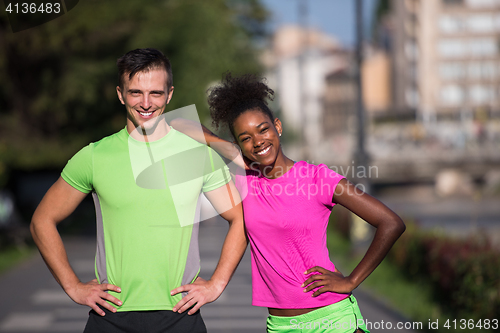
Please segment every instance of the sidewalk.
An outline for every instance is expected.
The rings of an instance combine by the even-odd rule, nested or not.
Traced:
[[[33,257],[10,271],[0,275],[0,333],[26,333],[31,332],[50,333],[61,332],[65,333],[82,332],[85,325],[89,309],[72,302],[55,281],[46,267],[39,254],[35,253]],[[227,288],[218,300],[211,304],[204,306],[201,311],[209,333],[254,333],[265,332],[267,309],[251,306],[251,289],[250,254],[248,248],[244,257]],[[201,276],[209,279],[217,263],[224,238],[227,231],[227,223],[221,219],[202,222],[200,230]],[[90,238],[66,238],[65,242],[72,267],[83,281],[94,279],[94,270],[93,261],[95,249],[95,240]],[[355,295],[359,302],[364,318],[375,326],[383,321],[386,326],[389,321],[395,327],[396,323],[405,320],[377,299],[362,291],[356,291]],[[387,332],[387,329],[371,329],[372,333]],[[406,330],[394,330],[398,332],[413,332]]]

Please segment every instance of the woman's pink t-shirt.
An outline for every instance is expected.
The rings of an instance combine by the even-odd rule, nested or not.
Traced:
[[[332,199],[336,186],[343,177],[324,165],[313,165],[300,160],[291,169],[280,177],[275,179],[268,179],[258,172],[248,171],[246,176],[237,177],[236,182],[244,198],[243,204],[245,223],[251,247],[252,269],[252,285],[253,305],[276,308],[311,308],[329,305],[344,299],[350,295],[327,292],[312,298],[313,290],[305,294],[301,285],[310,275],[302,274],[308,269],[318,265],[334,272],[335,266],[330,260],[326,242],[326,230],[331,210],[334,205]]]

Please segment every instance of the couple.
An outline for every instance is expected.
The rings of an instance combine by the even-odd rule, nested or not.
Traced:
[[[295,162],[284,155],[280,143],[283,126],[267,106],[267,99],[273,97],[273,91],[255,76],[225,77],[222,83],[211,90],[208,100],[215,125],[227,126],[244,156],[246,175],[237,175],[234,182],[219,157],[205,143],[232,160],[236,157],[226,143],[204,127],[200,138],[199,124],[178,118],[170,123],[159,121],[174,92],[170,62],[160,51],[153,49],[136,49],[118,59],[119,81],[117,96],[127,111],[127,124],[123,130],[85,147],[69,160],[57,182],[50,188],[35,211],[31,225],[33,238],[54,277],[71,299],[91,308],[85,332],[207,332],[199,311],[201,306],[217,299],[229,281],[249,241],[252,253],[253,305],[269,307],[267,332],[295,332],[293,323],[332,322],[327,328],[316,326],[306,331],[367,332],[352,291],[376,268],[405,228],[400,218],[376,199],[358,191],[342,176],[322,165],[312,165],[303,161]],[[331,208],[338,202],[377,228],[374,239],[365,256],[350,275],[344,277],[329,260],[326,244],[326,229]],[[86,283],[80,281],[70,266],[63,243],[56,227],[58,223],[71,214],[88,193],[92,193],[96,207],[97,225],[96,279]],[[202,191],[219,213],[230,225],[216,269],[208,282],[199,277],[198,224],[199,196]],[[196,163],[185,164],[179,157],[196,150]],[[178,173],[180,169],[190,169],[190,178]],[[247,195],[241,204],[236,188]],[[361,323],[354,327],[348,323]]]

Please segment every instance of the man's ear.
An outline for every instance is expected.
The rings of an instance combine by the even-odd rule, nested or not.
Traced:
[[[172,86],[169,91],[167,101],[166,105],[167,104],[170,102],[170,101],[172,97],[174,90],[174,86]]]
[[[117,94],[119,99],[122,104],[125,104],[124,99],[122,94],[122,90],[121,90],[120,86],[117,86],[116,88]]]

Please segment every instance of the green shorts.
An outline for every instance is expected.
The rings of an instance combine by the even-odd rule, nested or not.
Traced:
[[[267,332],[272,333],[276,332],[283,333],[287,332],[296,333],[300,332],[319,333],[323,332],[338,333],[353,333],[359,328],[365,332],[369,333],[366,327],[358,306],[357,301],[353,295],[341,301],[298,316],[286,317],[269,315],[267,321]]]

